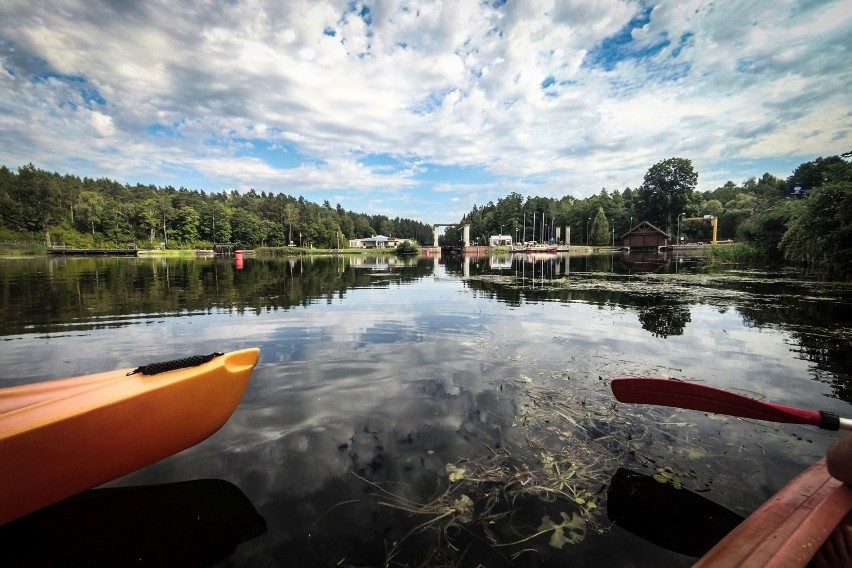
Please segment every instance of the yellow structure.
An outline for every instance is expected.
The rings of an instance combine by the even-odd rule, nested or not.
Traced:
[[[712,229],[712,237],[711,244],[713,245],[717,244],[717,228],[718,220],[716,216],[710,215],[705,215],[700,217],[684,218],[683,221],[698,220],[709,221],[711,225]]]

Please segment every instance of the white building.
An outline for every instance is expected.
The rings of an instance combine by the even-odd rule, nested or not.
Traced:
[[[512,237],[509,235],[493,235],[489,237],[489,246],[491,247],[502,246],[511,247],[513,243]]]
[[[369,249],[374,249],[395,248],[403,242],[408,241],[415,242],[410,239],[398,239],[381,235],[378,235],[373,237],[361,239],[353,239],[349,241],[349,248],[360,249],[358,248]]]

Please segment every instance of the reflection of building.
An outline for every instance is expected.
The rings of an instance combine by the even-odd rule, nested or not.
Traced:
[[[646,221],[643,221],[624,234],[621,238],[624,246],[632,250],[637,249],[656,249],[667,246],[671,237],[665,232]]]
[[[499,256],[492,255],[489,259],[490,268],[495,269],[511,269],[513,260],[511,255],[507,255]]]
[[[399,239],[392,237],[387,237],[382,235],[379,235],[369,238],[349,240],[349,248],[377,249],[390,248],[394,248],[404,242],[409,241],[415,244],[411,239]]]
[[[489,237],[489,247],[502,246],[511,247],[513,243],[512,237],[508,235],[493,235]]]
[[[638,273],[657,272],[666,268],[669,262],[668,254],[662,253],[645,254],[641,253],[632,253],[624,256],[622,260],[625,265],[631,272]]]
[[[360,268],[374,270],[386,270],[398,266],[405,266],[409,264],[408,260],[396,256],[354,255],[349,260],[349,265],[353,268]]]

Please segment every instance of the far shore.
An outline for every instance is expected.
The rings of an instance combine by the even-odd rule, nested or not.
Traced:
[[[358,248],[328,249],[305,247],[259,247],[255,249],[246,249],[241,252],[247,257],[280,257],[303,256],[344,255],[358,255],[375,256],[395,254],[395,248]],[[215,256],[213,249],[178,249],[156,248],[154,249],[138,249],[136,255],[140,257],[167,257],[190,258]],[[610,254],[626,251],[624,247],[576,245],[560,245],[557,252],[583,255],[594,254]],[[15,258],[48,256],[48,249],[43,246],[17,247],[0,245],[0,258]],[[463,254],[486,255],[518,254],[522,252],[503,246],[492,247],[482,246],[471,246]],[[677,251],[707,250],[711,247],[704,243],[677,245],[670,245],[664,249],[670,252]],[[420,247],[418,255],[425,256],[440,254],[439,247]],[[115,248],[117,255],[126,251]],[[75,248],[65,251],[72,256]],[[110,249],[101,249],[106,256]],[[82,256],[86,249],[79,249]]]

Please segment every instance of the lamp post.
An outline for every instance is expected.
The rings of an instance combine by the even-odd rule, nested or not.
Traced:
[[[686,214],[681,212],[678,216],[678,234],[677,232],[678,238],[678,243],[677,241],[678,246],[681,244],[680,229],[681,218]]]
[[[589,216],[588,220],[587,229],[587,246],[590,246],[590,231],[591,223],[591,219]]]

